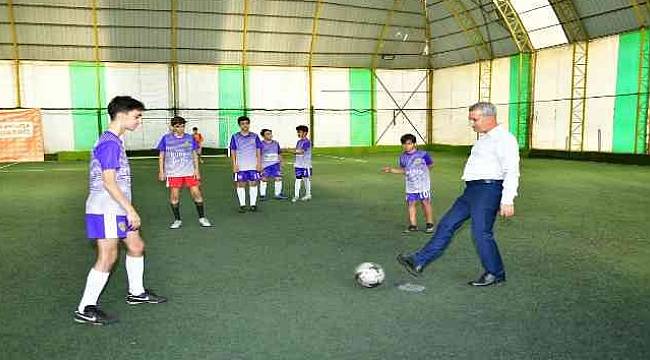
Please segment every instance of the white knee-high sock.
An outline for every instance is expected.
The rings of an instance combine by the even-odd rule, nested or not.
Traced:
[[[243,187],[237,187],[237,194],[240,206],[245,206],[246,204],[246,199],[245,188]]]
[[[265,181],[261,181],[260,184],[260,195],[264,197],[266,196],[267,186],[267,182]]]
[[[311,179],[309,178],[305,178],[303,179],[305,186],[305,190],[306,194],[304,195],[308,196],[311,196]]]
[[[110,273],[108,272],[101,272],[91,268],[90,272],[88,273],[87,280],[84,292],[78,307],[79,312],[83,312],[85,307],[89,305],[96,305],[99,297],[105,286],[109,277]]]
[[[277,196],[281,195],[282,191],[282,180],[276,180],[275,183],[275,196]]]
[[[258,190],[257,186],[250,186],[249,189],[250,204],[251,206],[255,206],[256,205]]]
[[[133,295],[139,295],[145,292],[143,285],[144,265],[144,256],[134,257],[126,255],[125,263],[127,274],[129,286],[129,293]]]
[[[295,180],[294,191],[294,198],[295,198],[299,197],[300,193],[301,186],[302,180],[303,179],[297,179]]]

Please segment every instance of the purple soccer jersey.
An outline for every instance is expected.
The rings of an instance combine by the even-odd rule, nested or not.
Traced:
[[[104,186],[102,175],[104,170],[113,169],[116,171],[116,181],[119,188],[130,201],[131,199],[131,174],[128,159],[122,141],[117,135],[109,131],[105,131],[100,137],[96,143],[91,153],[90,167],[89,172],[89,194],[86,203],[86,214],[111,215],[126,215],[126,211],[110,195]]]
[[[310,140],[307,138],[299,139],[296,145],[296,150],[302,150],[305,152],[301,154],[296,154],[295,161],[295,168],[311,169],[312,163],[311,159],[312,155],[312,149]]]
[[[249,132],[247,135],[243,135],[239,132],[232,135],[230,145],[230,150],[236,151],[237,160],[237,164],[239,168],[239,171],[248,171],[257,169],[257,149],[261,149],[262,143],[256,133]]]
[[[173,133],[168,133],[162,137],[157,147],[160,152],[164,152],[164,170],[166,178],[175,177],[193,176],[194,172],[194,168],[193,153],[198,149],[198,145],[192,136],[187,133],[180,137]]]
[[[404,152],[399,159],[399,167],[405,170],[405,186],[407,194],[424,193],[429,193],[431,188],[429,170],[429,166],[434,163],[427,152],[419,150],[416,150],[410,153]]]
[[[264,140],[260,142],[262,145],[261,149],[262,163],[262,168],[266,168],[273,165],[280,163],[280,146],[278,142],[274,140],[268,142]]]

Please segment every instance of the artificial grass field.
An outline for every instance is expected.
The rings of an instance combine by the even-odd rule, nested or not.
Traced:
[[[650,359],[650,167],[524,158],[515,219],[497,221],[496,233],[509,278],[504,286],[476,289],[464,284],[482,272],[466,223],[444,256],[427,268],[417,283],[427,287],[424,293],[399,292],[393,284],[412,280],[394,260],[398,252],[417,248],[429,239],[424,233],[401,236],[405,217],[402,177],[380,174],[381,165],[395,165],[398,153],[341,158],[315,155],[313,199],[310,203],[262,202],[259,213],[237,214],[228,158],[210,158],[202,169],[207,214],[215,226],[209,229],[199,228],[192,202],[185,190],[181,206],[185,226],[179,230],[168,230],[170,215],[165,187],[156,180],[157,160],[132,160],[134,201],[143,220],[143,235],[147,244],[145,285],[171,300],[164,305],[125,305],[126,278],[123,252],[101,300],[104,310],[119,317],[120,322],[107,328],[76,324],[71,320],[95,254],[85,237],[83,217],[87,185],[87,162],[74,162],[14,165],[0,170],[0,285],[0,359],[514,359]],[[438,218],[463,189],[459,178],[466,155],[442,152],[434,154],[434,208]],[[353,282],[353,268],[364,260],[380,263],[388,274],[384,285],[375,289],[360,289]]]

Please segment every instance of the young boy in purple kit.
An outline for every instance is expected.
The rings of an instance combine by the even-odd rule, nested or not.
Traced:
[[[424,211],[426,220],[426,224],[425,233],[432,233],[434,229],[432,208],[431,203],[431,191],[430,176],[429,172],[433,165],[433,161],[427,152],[422,150],[417,150],[415,136],[411,134],[404,134],[400,140],[404,151],[399,158],[399,168],[394,168],[387,166],[383,168],[384,173],[404,174],[405,178],[406,195],[406,199],[408,210],[409,225],[405,232],[414,232],[418,230],[417,225],[417,211],[416,204],[420,202]]]
[[[145,244],[139,232],[141,220],[131,201],[131,175],[129,163],[121,137],[127,131],[134,131],[140,124],[145,106],[141,102],[128,96],[119,96],[112,99],[107,108],[110,119],[108,130],[101,134],[92,150],[89,173],[89,194],[86,201],[85,215],[87,236],[95,244],[97,251],[96,262],[87,275],[85,288],[77,309],[74,313],[75,322],[97,325],[103,325],[115,322],[116,318],[107,314],[98,306],[98,300],[108,280],[110,273],[119,254],[119,242],[123,243],[127,249],[125,263],[128,281],[128,293],[124,301],[131,305],[164,303],[167,299],[144,288],[143,280],[144,268],[144,254]]]
[[[279,143],[273,139],[272,131],[268,129],[263,129],[260,133],[263,139],[262,142],[261,154],[262,160],[262,169],[260,187],[260,201],[266,200],[266,196],[268,181],[272,179],[274,182],[274,199],[283,200],[287,198],[282,193],[282,166],[281,149]]]
[[[237,185],[237,195],[240,207],[238,212],[242,213],[246,212],[246,186],[248,183],[249,189],[250,212],[257,212],[257,197],[258,191],[257,184],[260,179],[261,165],[261,153],[262,143],[256,133],[250,133],[250,119],[246,116],[240,116],[237,121],[240,127],[240,131],[232,135],[230,145],[232,163],[234,176],[234,180]]]
[[[308,137],[309,128],[305,125],[296,126],[297,135],[299,139],[294,150],[295,156],[294,170],[295,172],[294,195],[291,201],[295,203],[297,200],[308,201],[312,199],[311,184],[312,172],[312,145]],[[302,197],[299,196],[302,182],[305,186],[305,195]]]

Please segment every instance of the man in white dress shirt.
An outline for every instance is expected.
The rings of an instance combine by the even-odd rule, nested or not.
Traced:
[[[469,217],[472,221],[471,230],[482,265],[485,271],[477,280],[467,283],[473,286],[488,286],[505,281],[505,269],[493,233],[493,227],[497,214],[506,217],[514,216],[514,199],[517,194],[519,175],[519,150],[516,138],[505,128],[496,122],[496,107],[492,103],[480,102],[469,107],[469,119],[472,129],[481,135],[473,146],[462,177],[466,184],[465,190],[441,219],[431,240],[420,250],[408,255],[400,254],[396,259],[413,275],[418,276],[429,263],[440,257],[450,242],[454,234]]]

